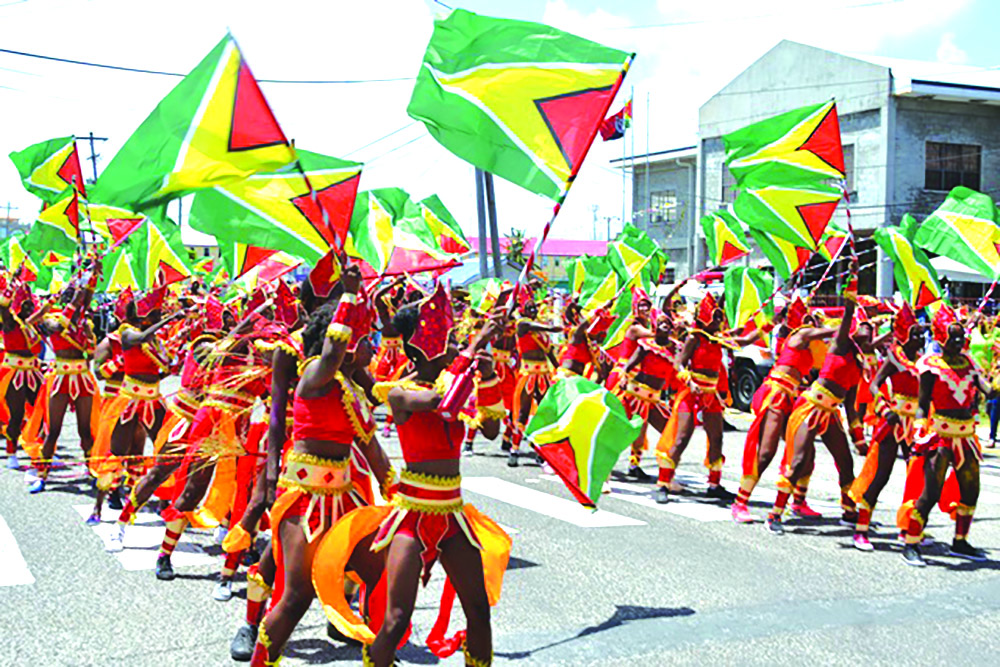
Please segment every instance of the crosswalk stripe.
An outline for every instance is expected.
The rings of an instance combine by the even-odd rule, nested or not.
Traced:
[[[720,521],[730,520],[730,509],[718,505],[680,498],[675,496],[671,497],[671,502],[664,504],[657,504],[650,495],[651,487],[621,482],[611,481],[609,485],[612,491],[609,497],[664,512],[703,522]]]
[[[484,477],[463,477],[462,484],[463,490],[468,491],[584,528],[597,528],[647,525],[644,521],[602,510],[592,511],[582,507],[579,503],[491,476]]]
[[[35,583],[35,579],[31,573],[22,555],[16,540],[5,520],[0,515],[0,586],[30,585]]]
[[[164,522],[157,516],[142,512],[135,515],[135,523],[127,528],[124,542],[125,550],[112,554],[125,570],[130,571],[153,570],[164,535]],[[208,554],[199,546],[182,539],[173,552],[171,563],[175,569],[203,565],[210,565],[216,563],[216,558]],[[120,512],[106,508],[102,514],[102,523],[92,528],[102,541],[102,547],[106,550],[110,544],[110,538]],[[89,516],[92,509],[91,505],[74,505],[73,509],[84,519]]]

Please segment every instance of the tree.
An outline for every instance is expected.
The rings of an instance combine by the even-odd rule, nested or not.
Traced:
[[[524,254],[525,244],[525,236],[523,230],[511,228],[510,232],[505,236],[507,243],[506,255],[509,262],[522,265],[526,262],[526,258]]]

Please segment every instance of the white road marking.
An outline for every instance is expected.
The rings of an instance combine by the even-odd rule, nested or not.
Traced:
[[[16,540],[4,519],[0,515],[0,587],[5,586],[30,585],[35,583],[35,579],[31,573],[21,553]]]
[[[157,516],[143,511],[135,515],[135,523],[127,527],[124,542],[125,549],[118,553],[112,554],[126,571],[153,570],[164,535],[164,522]],[[185,541],[183,536],[170,558],[173,568],[215,564],[218,559],[206,553],[200,546]],[[110,537],[117,521],[119,511],[105,508],[102,514],[102,523],[92,529],[101,538],[102,548],[106,550],[110,543]],[[74,505],[73,509],[85,520],[92,510],[92,505]]]
[[[731,515],[728,508],[713,504],[693,501],[672,496],[670,502],[665,504],[657,504],[653,499],[650,494],[654,487],[646,485],[639,485],[613,481],[608,483],[612,491],[610,497],[646,507],[702,522],[719,521],[729,520]]]
[[[485,496],[584,528],[597,528],[646,525],[646,522],[603,510],[591,511],[574,501],[552,495],[498,478],[497,477],[463,477],[462,484],[464,490]]]

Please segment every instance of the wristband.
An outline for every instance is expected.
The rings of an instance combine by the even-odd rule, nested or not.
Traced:
[[[346,293],[342,295],[333,319],[327,329],[326,337],[331,338],[339,342],[348,342],[352,337],[353,333],[353,329],[351,325],[353,318],[353,312],[357,304],[357,299],[355,295],[350,293]]]

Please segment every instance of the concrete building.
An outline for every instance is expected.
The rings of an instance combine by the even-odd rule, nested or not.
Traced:
[[[680,220],[669,235],[658,235],[680,276],[703,267],[705,252],[700,230],[694,223],[704,214],[733,202],[733,179],[724,165],[722,135],[779,113],[832,98],[837,100],[853,224],[859,237],[868,237],[875,228],[898,223],[906,212],[921,220],[942,202],[950,188],[961,184],[991,195],[1000,192],[1000,71],[972,67],[846,55],[783,40],[708,100],[699,110],[699,137],[695,147],[655,153],[649,156],[635,156],[633,182],[633,219],[638,225],[657,216],[656,202],[675,197]],[[888,296],[893,290],[891,263],[878,260],[871,240],[862,243],[862,264],[870,264],[860,287]],[[695,163],[695,192],[687,185],[691,160]],[[613,162],[632,170],[632,158]],[[843,205],[834,220],[846,225]],[[751,264],[764,261],[754,254]],[[656,237],[655,223],[649,232]]]

